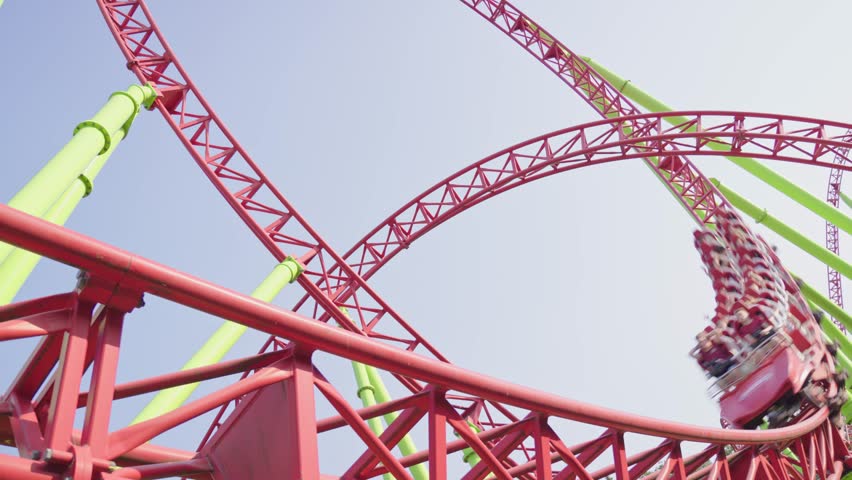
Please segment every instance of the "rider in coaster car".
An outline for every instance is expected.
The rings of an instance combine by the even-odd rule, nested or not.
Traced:
[[[751,305],[748,310],[744,309],[737,310],[735,314],[737,319],[736,333],[739,338],[741,338],[744,344],[753,347],[772,334],[776,327],[772,321],[773,317],[773,312],[772,308],[762,305]]]
[[[705,330],[696,335],[698,346],[697,360],[700,366],[710,375],[714,377],[720,377],[729,370],[734,363],[733,355],[714,335],[715,330],[708,326]]]

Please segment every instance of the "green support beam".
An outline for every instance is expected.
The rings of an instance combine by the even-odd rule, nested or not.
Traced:
[[[825,311],[844,326],[848,331],[852,331],[852,315],[846,312],[829,299],[814,288],[799,278],[797,278],[802,293],[805,298]]]
[[[391,400],[390,395],[376,368],[353,361],[352,364],[358,389],[358,395],[365,407],[387,402]],[[400,452],[405,456],[419,452],[410,435],[406,434],[397,445]],[[428,471],[423,463],[410,466],[409,470],[415,480],[428,480],[429,476]],[[376,422],[367,422],[374,434],[380,435],[384,430],[380,420],[376,417],[371,420]],[[383,415],[385,423],[389,425],[395,421],[399,415],[396,411]],[[340,307],[341,312],[349,319],[348,309]],[[385,475],[386,479],[392,478]]]
[[[481,460],[481,458],[471,447],[467,447],[462,450],[463,457],[463,461],[468,464],[471,468],[475,467]],[[472,432],[476,434],[480,433],[481,429],[479,428],[471,422],[467,421],[469,427]],[[455,436],[460,438],[460,436],[456,431]],[[486,478],[492,478],[491,476]]]
[[[667,189],[683,208],[689,212],[691,205],[685,205],[680,201],[682,200],[690,204],[690,200],[686,199],[681,196],[683,192],[683,187],[675,183],[671,184],[671,190],[667,183],[671,178],[671,174],[664,170],[656,170],[655,176]],[[595,88],[580,75],[583,73],[578,67],[577,73],[574,77],[577,88],[583,91],[588,98],[595,98]],[[619,112],[614,112],[604,113],[610,105],[601,96],[591,102],[593,107],[608,118],[614,118],[618,116]],[[554,40],[545,33],[541,32],[542,38],[548,45],[552,45]],[[535,31],[539,30],[539,26],[529,20],[525,20],[530,30]],[[659,164],[659,158],[655,157],[647,157],[647,160],[655,166]],[[632,135],[632,128],[626,126],[622,129],[626,136]],[[706,214],[703,210],[694,212],[702,221]],[[581,57],[588,62],[587,57]],[[640,146],[645,145],[640,142]]]
[[[49,209],[43,218],[53,224],[64,225],[82,199],[90,194],[96,177],[121,141],[127,132],[120,128],[112,137],[112,143],[106,152],[97,156],[53,205]],[[0,265],[0,306],[8,304],[12,301],[30,274],[37,264],[41,257],[31,252],[18,248],[14,248]]]
[[[852,278],[852,265],[824,247],[809,239],[794,229],[780,221],[765,210],[758,207],[727,187],[723,185],[716,179],[710,179],[731,203],[735,207],[752,218],[758,223],[764,225],[803,250],[848,278]]]
[[[800,278],[796,277],[803,295],[811,304],[824,310],[843,325],[848,330],[852,330],[852,317],[828,298],[823,295]],[[837,357],[840,364],[845,368],[852,367],[852,362],[850,361],[852,350],[849,343],[849,339],[832,324],[825,316],[821,324],[824,332],[831,338],[835,340],[836,332],[840,332],[840,338],[836,338],[840,344],[841,348]],[[842,408],[841,412],[848,421],[852,416],[852,400],[849,400]],[[852,368],[847,370],[852,376]],[[826,328],[830,323],[831,327]]]
[[[838,192],[840,197],[847,207],[852,208],[852,198],[849,197],[842,192]]]
[[[357,395],[361,400],[364,407],[370,407],[376,405],[375,389],[370,382],[367,371],[367,366],[359,362],[353,361],[352,365],[358,388]],[[380,436],[384,432],[384,427],[379,417],[373,417],[366,420],[369,427],[376,436]],[[393,480],[393,476],[387,473],[382,476],[386,480]]]
[[[839,329],[832,321],[828,315],[824,315],[819,323],[827,339],[838,342],[839,348],[836,357],[843,368],[852,375],[852,362],[850,362],[850,356],[852,356],[852,344],[846,334]],[[818,310],[817,306],[810,301],[812,310]]]
[[[211,365],[221,360],[248,328],[241,324],[225,321],[209,338],[204,344],[182,368],[184,370]],[[303,267],[293,257],[289,257],[273,269],[263,282],[252,292],[251,297],[270,303],[286,285],[293,282],[303,272]],[[169,412],[177,408],[185,402],[200,383],[193,383],[163,390],[158,393],[135,418],[131,424],[135,424]]]
[[[813,195],[756,160],[747,158],[728,156],[727,159],[826,220],[852,235],[852,218],[844,214],[838,209]],[[672,108],[638,88],[629,81],[619,76],[588,57],[582,57],[589,65],[615,87],[619,89],[624,95],[649,111],[656,113],[673,111]],[[709,142],[707,147],[722,152],[729,152],[729,146],[722,143]],[[688,119],[678,116],[664,118],[669,124],[676,125],[686,123]],[[693,127],[686,131],[693,131]],[[847,196],[844,201],[849,200]]]
[[[728,160],[737,165],[846,232],[852,234],[852,218],[845,215],[838,209],[816,197],[754,159],[728,156]],[[828,250],[808,239],[789,227],[769,216],[766,212],[745,201],[744,206],[753,207],[747,213],[757,221],[766,225],[812,255],[828,264],[834,263],[846,266],[845,272],[833,267],[848,278],[851,272],[848,264]],[[633,84],[588,57],[582,57],[584,61],[627,97],[650,112],[660,113],[674,111],[669,106],[640,89]],[[827,318],[822,321],[823,330],[829,338],[836,339],[841,346],[841,350],[837,355],[839,363],[852,374],[852,342]],[[852,330],[852,318],[835,304],[804,283],[802,290],[806,298],[823,308],[842,323],[848,330]],[[687,118],[679,116],[665,117],[667,122],[673,125],[686,123]],[[722,152],[728,151],[728,146],[711,142],[707,145],[712,149]],[[843,407],[843,414],[848,418],[852,418],[852,400]],[[852,209],[852,199],[839,191],[842,201]],[[772,228],[769,223],[776,223],[788,236]],[[730,201],[732,191],[722,192]],[[722,186],[714,181],[721,191]],[[740,206],[734,205],[744,211]]]
[[[41,217],[68,188],[94,158],[107,152],[113,142],[114,135],[120,130],[126,134],[130,124],[142,105],[148,107],[156,99],[156,93],[152,87],[134,85],[123,91],[113,93],[104,107],[89,120],[78,125],[71,140],[8,202],[9,206],[34,216]],[[14,250],[10,244],[0,243],[0,263]]]
[[[390,395],[383,382],[377,369],[366,364],[365,369],[369,383],[374,389],[375,398],[378,403],[385,403],[391,401]],[[407,433],[397,445],[403,456],[411,455],[419,451],[410,436]],[[415,480],[428,480],[429,476],[425,464],[419,464],[413,465],[408,468]],[[395,421],[398,416],[398,412],[391,412],[384,415],[384,421],[389,425]]]

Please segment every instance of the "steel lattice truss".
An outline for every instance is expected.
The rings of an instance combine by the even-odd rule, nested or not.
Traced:
[[[829,175],[829,180],[827,190],[827,202],[835,207],[839,207],[840,201],[840,194],[843,175],[843,170],[838,168],[832,168]],[[840,307],[843,308],[842,279],[840,273],[832,268],[827,266],[829,298]],[[835,254],[839,256],[839,248],[840,244],[838,227],[826,221],[826,247]],[[846,157],[849,150],[840,152],[835,156],[834,163],[837,165],[842,165],[849,161]]]
[[[7,478],[157,478],[188,475],[201,478],[268,478],[319,478],[316,435],[346,427],[361,439],[363,453],[347,470],[334,473],[341,478],[372,478],[388,472],[397,478],[411,478],[405,468],[428,460],[431,479],[446,478],[446,455],[469,447],[482,460],[463,477],[595,479],[614,474],[617,480],[641,478],[653,470],[658,478],[840,478],[848,455],[843,436],[829,422],[824,408],[792,426],[770,431],[720,430],[649,419],[589,405],[482,376],[452,365],[365,282],[398,252],[447,219],[504,191],[556,173],[631,158],[642,158],[700,224],[710,225],[728,203],[686,155],[727,155],[778,160],[849,170],[850,125],[814,119],[753,113],[700,111],[644,115],[582,60],[507,1],[463,1],[545,65],[599,112],[603,120],[550,133],[510,147],[457,172],[400,208],[343,255],[337,254],[272,184],[227,129],[188,76],[156,26],[144,1],[98,1],[105,18],[136,77],[158,89],[157,107],[206,176],[278,262],[292,255],[306,268],[298,281],[306,294],[289,312],[7,208],[0,206],[0,239],[86,271],[73,291],[0,307],[0,341],[41,336],[41,342],[0,402],[0,437],[15,444],[23,458],[2,457],[0,476]],[[117,385],[115,378],[123,318],[138,306],[146,293],[269,333],[271,338],[256,356]],[[311,362],[316,350],[390,371],[411,392],[408,396],[361,410],[351,405]],[[241,372],[242,380],[166,414],[125,428],[108,431],[112,400]],[[221,411],[197,452],[185,451],[147,443],[158,435],[216,407]],[[599,426],[602,433],[576,445],[565,444],[553,426],[555,419]],[[428,431],[427,449],[400,458],[390,450],[420,425]],[[265,461],[238,447],[260,436],[281,453]],[[394,411],[400,416],[378,437],[365,420]],[[627,439],[634,435],[655,437],[657,446],[644,451],[631,451]],[[317,420],[314,401],[323,396],[339,415]],[[87,412],[81,432],[73,429],[74,413],[84,406]],[[88,369],[92,379],[88,392],[80,384]],[[686,442],[698,444],[695,454],[683,454]],[[332,318],[342,329],[325,324]]]

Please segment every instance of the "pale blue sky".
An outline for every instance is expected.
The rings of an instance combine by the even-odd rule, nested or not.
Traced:
[[[517,142],[552,130],[599,119],[584,102],[515,44],[461,4],[449,0],[422,2],[252,2],[151,1],[153,14],[190,75],[256,162],[324,237],[341,253],[394,209],[451,172]],[[553,177],[499,197],[443,225],[398,256],[370,284],[445,355],[463,367],[581,400],[651,416],[717,426],[717,407],[706,397],[702,374],[686,356],[693,336],[713,307],[713,294],[691,242],[692,223],[640,162],[622,162]],[[517,5],[575,51],[592,57],[674,107],[763,111],[850,121],[848,24],[852,7],[846,2],[715,2],[712,8],[689,2],[565,2],[518,0]],[[157,112],[144,112],[68,227],[246,293],[272,268],[274,262],[211,187]],[[48,6],[10,0],[0,10],[0,86],[0,136],[4,145],[0,195],[5,202],[68,139],[74,126],[95,112],[110,93],[135,82],[93,2],[53,2]],[[219,323],[150,298],[146,308],[134,314],[126,327],[119,381],[175,370]],[[823,223],[719,158],[700,158],[698,165],[822,243]],[[69,290],[75,282],[69,268],[41,265],[20,298]],[[824,268],[779,240],[782,260],[824,290]],[[828,171],[781,164],[776,168],[822,198]],[[28,353],[29,345],[4,345],[0,379],[10,379]],[[355,400],[353,385],[346,365],[318,355],[317,362]],[[160,440],[173,445],[193,449],[207,422],[199,421]],[[144,404],[141,399],[118,402],[113,425],[125,425]],[[234,355],[252,354],[265,336],[255,332],[239,343]],[[324,458],[325,471],[334,472],[334,459]],[[277,304],[292,306],[293,290]]]

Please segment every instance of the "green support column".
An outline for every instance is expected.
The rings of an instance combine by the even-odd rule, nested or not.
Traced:
[[[391,397],[377,371],[374,367],[353,361],[352,363],[358,389],[358,395],[365,407],[390,401]],[[407,433],[397,445],[403,456],[411,455],[419,451],[408,433]],[[428,480],[429,476],[423,463],[413,465],[408,468],[415,480]],[[367,422],[372,431],[379,436],[384,430],[379,418],[375,416],[375,423]],[[391,412],[382,416],[389,426],[398,416],[398,412]],[[348,309],[344,307],[339,307],[342,313],[349,319]]]
[[[369,383],[374,389],[375,399],[378,403],[390,402],[391,398],[377,370],[373,366],[365,365],[366,372]],[[419,451],[410,436],[407,433],[397,445],[403,456],[411,455]],[[413,465],[408,468],[415,480],[428,480],[429,476],[425,464],[419,464]],[[396,412],[391,412],[384,415],[385,422],[389,425],[400,415]]]
[[[800,278],[796,277],[803,295],[808,301],[812,309],[816,310],[816,307],[820,307],[844,325],[847,330],[852,330],[852,317],[830,300]],[[841,348],[836,357],[841,366],[847,369],[848,373],[852,376],[852,361],[850,361],[852,350],[852,345],[847,338],[825,315],[821,324],[824,333],[831,338],[837,340]],[[842,413],[848,421],[852,416],[852,398],[842,408]]]
[[[846,205],[847,207],[852,208],[852,198],[849,197],[842,192],[839,192],[839,195],[842,200]]]
[[[241,324],[225,321],[209,338],[205,343],[181,369],[185,370],[210,365],[221,360],[248,328]],[[267,302],[271,302],[284,286],[294,281],[303,272],[303,267],[293,257],[289,257],[273,269],[266,279],[252,292],[251,297]],[[138,415],[130,424],[135,424],[163,414],[173,410],[183,404],[197,387],[199,383],[192,383],[160,391]]]
[[[738,157],[725,157],[732,162],[846,232],[852,234],[852,219],[831,205],[819,199],[754,159]],[[845,273],[833,266],[837,270],[849,279],[850,270],[849,265],[837,256],[767,214],[765,210],[760,209],[734,194],[745,202],[743,206],[752,207],[749,213],[739,205],[735,205],[759,222],[766,225],[812,255],[828,264],[840,262],[847,267]],[[617,75],[588,57],[582,57],[584,61],[627,97],[646,109],[655,113],[672,111],[672,108],[638,88],[629,81]],[[803,284],[802,291],[805,297],[827,310],[834,318],[840,320],[848,330],[852,330],[852,318],[828,299],[806,284]],[[852,351],[852,342],[828,319],[824,319],[822,323],[823,330],[829,338],[837,339],[841,346],[841,350],[837,356],[839,363],[852,374],[850,358]],[[671,116],[664,119],[672,125],[685,123],[687,119],[681,116]],[[710,142],[708,146],[712,149],[723,152],[729,149],[727,145]],[[848,418],[852,418],[852,400],[843,407],[843,414]],[[852,209],[852,199],[839,191],[842,201]],[[785,235],[768,224],[777,222],[778,227],[790,236]],[[733,203],[731,190],[721,191]],[[718,188],[723,188],[718,181],[714,181]]]
[[[837,342],[840,347],[836,355],[837,360],[844,369],[852,375],[852,362],[850,362],[850,353],[852,353],[852,343],[849,339],[832,321],[828,315],[824,315],[820,323],[823,332],[828,339]],[[817,310],[816,306],[810,301],[813,310]]]
[[[367,371],[367,366],[359,362],[353,361],[352,364],[358,388],[357,394],[365,408],[373,406],[377,403],[375,395],[375,389],[370,382]],[[384,432],[384,427],[381,421],[380,417],[372,417],[366,421],[371,430],[376,436],[380,436]],[[386,480],[393,480],[393,476],[387,473],[382,476]]]
[[[752,218],[758,223],[764,225],[803,250],[848,278],[852,278],[852,265],[824,247],[814,242],[768,213],[765,209],[761,209],[744,198],[723,185],[716,179],[710,179],[731,203],[735,207]]]
[[[463,456],[463,462],[467,463],[472,469],[475,466],[481,461],[481,457],[470,447],[466,447],[462,452]],[[471,431],[477,434],[481,432],[481,429],[479,428],[471,422],[467,420],[467,423]],[[456,431],[454,433],[456,437],[460,438],[460,436]],[[490,476],[486,478],[494,478]]]
[[[818,198],[754,159],[728,156],[727,159],[826,220],[837,226],[852,235],[852,219],[833,206]],[[672,108],[638,88],[629,81],[617,75],[588,57],[582,57],[589,65],[615,87],[619,89],[624,95],[649,111],[655,113],[672,111]],[[729,151],[729,146],[725,144],[710,142],[707,147],[722,152]],[[664,118],[669,123],[673,125],[682,124],[688,120],[684,117],[676,116]],[[692,128],[687,131],[695,130]]]
[[[353,361],[352,363],[358,387],[358,395],[365,407],[373,406],[378,403],[384,403],[392,400],[377,371],[374,367]],[[410,436],[407,433],[397,445],[403,456],[414,454],[419,451]],[[425,466],[423,463],[410,466],[409,470],[415,480],[428,480],[429,476]],[[378,436],[385,430],[379,418],[375,417],[368,420],[368,424],[373,432]],[[391,412],[384,415],[385,422],[389,425],[398,417],[398,412]],[[384,478],[389,480],[393,477],[386,474]]]
[[[689,200],[682,197],[683,187],[677,184],[668,184],[667,181],[670,180],[670,173],[663,170],[655,170],[655,177],[661,182],[678,202],[684,201],[689,203]],[[592,106],[608,118],[614,118],[620,115],[617,112],[604,113],[609,106],[605,99],[599,97],[591,102]],[[590,98],[594,98],[595,90],[589,82],[578,75],[574,77],[576,83],[576,87],[581,90]],[[541,31],[542,40],[551,47],[554,41],[545,33]],[[526,20],[528,27],[531,31],[538,31],[539,27],[533,22]],[[647,157],[647,160],[656,166],[660,163],[658,157]],[[631,127],[624,127],[623,132],[628,136],[633,134]],[[706,214],[702,210],[693,212],[702,220]],[[579,57],[588,63],[591,60],[586,57]],[[688,212],[690,209],[681,203],[681,204]],[[595,69],[590,63],[590,68]],[[669,190],[669,186],[675,191]],[[639,143],[640,147],[645,144]],[[580,65],[577,65],[579,71]]]
[[[824,310],[835,319],[841,323],[848,331],[852,331],[852,316],[839,307],[827,297],[823,295],[811,286],[797,277],[803,296],[808,300]]]
[[[118,131],[127,127],[142,105],[149,106],[157,96],[152,87],[134,85],[123,91],[113,93],[105,105],[93,118],[78,125],[71,140],[8,202],[9,206],[29,214],[41,217],[68,188],[94,158],[107,152],[112,144],[112,137]],[[12,245],[0,243],[0,263],[4,260],[12,250]]]
[[[94,159],[56,202],[52,205],[43,218],[47,221],[60,225],[64,225],[81,200],[90,194],[95,179],[120,142],[126,135],[125,129],[119,129],[112,137],[112,142],[108,150]],[[18,292],[38,262],[41,257],[31,252],[16,247],[0,265],[0,306],[10,303]]]

